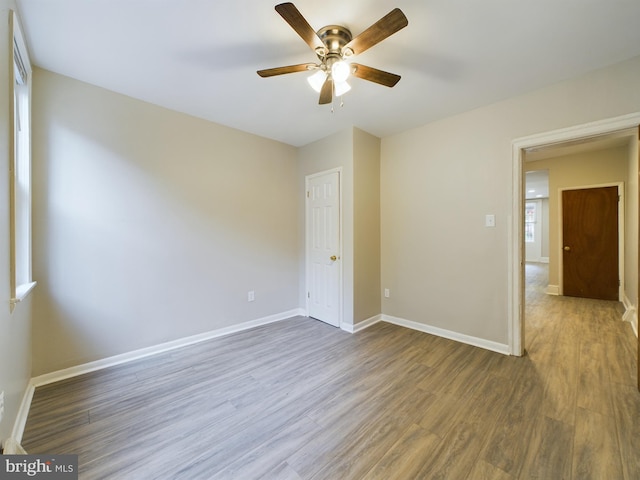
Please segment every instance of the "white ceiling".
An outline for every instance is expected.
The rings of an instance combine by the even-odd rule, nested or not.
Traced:
[[[525,177],[525,199],[548,198],[549,196],[549,175],[548,170],[541,170],[537,171],[526,172]]]
[[[523,93],[640,55],[640,0],[394,0],[315,0],[295,0],[295,4],[315,30],[328,24],[345,25],[355,36],[395,7],[401,8],[409,20],[409,26],[357,57],[357,62],[401,75],[403,79],[392,89],[354,78],[343,107],[317,106],[317,94],[307,85],[305,72],[262,79],[255,70],[315,61],[313,52],[273,8],[277,1],[240,0],[17,0],[33,61],[37,66],[165,107],[298,146],[303,145],[352,125],[382,137],[480,106]]]

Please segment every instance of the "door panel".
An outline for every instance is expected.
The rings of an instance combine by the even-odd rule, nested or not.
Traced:
[[[309,271],[308,280],[309,316],[336,326],[340,325],[340,244],[340,199],[339,172],[333,172],[324,175],[312,177],[308,181],[307,215],[309,219],[309,238],[308,247]]]
[[[618,224],[618,187],[605,187],[562,191],[563,255],[563,295],[608,300],[619,300]]]

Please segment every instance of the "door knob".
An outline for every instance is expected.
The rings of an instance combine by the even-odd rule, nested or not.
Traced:
[[[330,258],[331,261],[335,261],[337,260],[337,256],[336,255],[332,255]]]
[[[569,251],[571,250],[570,246],[564,246],[564,251]]]

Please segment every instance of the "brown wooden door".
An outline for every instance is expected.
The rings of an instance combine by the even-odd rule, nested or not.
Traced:
[[[563,295],[608,300],[619,300],[618,223],[618,187],[605,187],[563,191],[562,197],[563,239]]]

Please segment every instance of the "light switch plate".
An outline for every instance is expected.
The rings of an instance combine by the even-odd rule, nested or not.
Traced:
[[[491,214],[487,214],[485,217],[485,226],[488,227],[495,227],[495,215]]]

